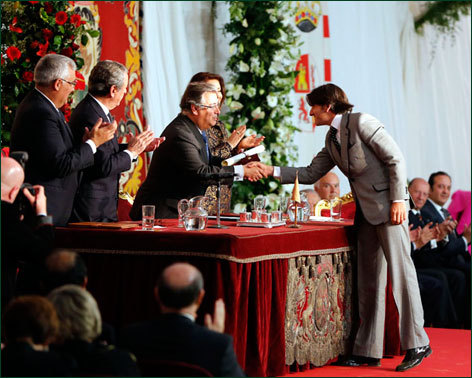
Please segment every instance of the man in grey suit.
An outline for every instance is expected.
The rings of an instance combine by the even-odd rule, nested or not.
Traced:
[[[360,324],[356,337],[352,356],[340,363],[346,366],[380,366],[383,349],[386,277],[388,268],[391,277],[394,297],[400,316],[400,335],[402,349],[408,352],[396,371],[405,371],[421,363],[423,359],[431,354],[428,337],[423,328],[423,310],[414,266],[410,256],[410,246],[407,215],[408,197],[406,168],[404,158],[398,146],[379,121],[372,116],[364,113],[351,113],[352,107],[342,89],[333,84],[327,84],[316,88],[307,96],[307,102],[311,106],[310,115],[314,117],[316,124],[332,126],[326,137],[325,146],[315,157],[309,166],[297,168],[268,166],[258,162],[252,163],[264,169],[264,174],[280,178],[282,183],[293,183],[297,170],[300,184],[312,184],[337,165],[349,180],[356,203],[356,215],[358,266],[358,291]]]

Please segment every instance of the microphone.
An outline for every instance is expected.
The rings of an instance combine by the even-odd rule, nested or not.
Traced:
[[[230,178],[237,176],[236,173],[230,172],[219,172],[215,173],[203,173],[199,174],[199,177],[206,180],[216,180]]]

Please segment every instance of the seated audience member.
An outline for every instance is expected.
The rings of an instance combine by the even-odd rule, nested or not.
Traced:
[[[48,295],[51,291],[63,285],[72,284],[80,286],[85,290],[88,281],[87,268],[83,260],[79,254],[73,251],[65,250],[54,250],[45,260],[42,268],[40,284],[43,295]],[[109,324],[102,321],[102,333],[93,341],[95,342],[107,345],[112,345],[116,343],[115,329]]]
[[[7,307],[3,319],[3,332],[6,339],[6,345],[1,352],[1,372],[3,377],[21,376],[26,377],[35,377],[70,376],[72,370],[75,366],[75,361],[71,358],[49,350],[49,344],[54,341],[58,331],[59,323],[54,306],[46,298],[39,296],[23,296],[12,300]]]
[[[337,175],[333,172],[328,172],[322,177],[314,184],[314,190],[319,194],[320,198],[326,200],[330,200],[340,196],[340,192],[339,179]]]
[[[471,191],[458,190],[451,196],[451,202],[448,208],[449,213],[450,213],[452,218],[457,221],[457,225],[456,230],[458,234],[462,234],[466,228],[471,225]],[[471,252],[471,246],[469,243],[468,247],[469,255]]]
[[[25,264],[31,266],[26,270],[32,271],[52,249],[54,234],[51,217],[47,216],[46,199],[43,186],[37,185],[33,187],[35,191],[34,196],[26,187],[21,192],[25,199],[26,205],[34,211],[34,226],[22,218],[18,206],[14,205],[24,180],[23,167],[14,159],[9,157],[1,158],[1,224],[2,236],[1,240],[2,290],[2,311],[16,293],[17,271],[22,262],[22,270],[26,268]],[[23,277],[23,288],[27,288],[30,280],[35,278],[22,273]]]
[[[96,302],[91,294],[79,286],[75,285],[65,285],[53,290],[48,296],[56,309],[60,323],[58,343],[53,345],[53,350],[72,356],[77,362],[77,368],[73,373],[74,377],[83,374],[90,375],[138,376],[139,372],[133,355],[124,350],[109,346],[93,343],[101,332],[102,325],[100,313]]]
[[[457,328],[459,327],[456,311],[450,291],[447,277],[445,273],[438,269],[426,269],[416,268],[417,276],[424,313],[425,325],[443,328]],[[426,236],[420,234],[433,234],[433,229],[428,227],[424,227],[424,232],[420,226],[412,230],[413,225],[410,225],[410,239],[412,243],[412,254],[414,250],[414,245],[422,245],[423,240],[430,240],[432,236]]]
[[[196,324],[197,311],[204,297],[203,278],[200,272],[192,265],[185,263],[177,263],[169,266],[162,273],[155,288],[155,296],[161,307],[162,315],[156,320],[129,326],[124,331],[121,338],[121,344],[133,351],[138,356],[138,361],[153,360],[162,360],[179,361],[203,367],[215,376],[245,376],[237,361],[231,336],[224,334],[225,308],[222,299],[216,300],[214,318],[207,314],[204,319],[206,327]]]
[[[223,179],[221,183],[227,185],[233,182],[232,174],[237,174],[236,180],[241,180],[245,177],[251,180],[257,180],[263,177],[260,168],[238,165],[222,167],[221,163],[224,159],[210,153],[206,131],[217,123],[220,112],[220,105],[217,94],[217,89],[212,85],[205,83],[198,82],[188,84],[180,103],[181,112],[165,129],[161,135],[165,137],[166,141],[153,155],[147,177],[137,193],[130,215],[133,220],[140,220],[142,205],[156,205],[156,218],[178,218],[177,204],[179,200],[205,194],[206,188],[215,181],[210,180],[210,175],[227,174],[232,177]]]
[[[439,272],[446,275],[450,294],[454,304],[458,324],[464,324],[464,309],[470,301],[466,296],[466,292],[467,278],[466,273],[452,266],[449,266],[449,259],[453,259],[457,256],[449,252],[445,251],[437,245],[443,239],[445,234],[437,224],[433,226],[433,221],[426,221],[422,211],[428,200],[428,196],[430,191],[430,185],[424,180],[420,178],[414,178],[409,185],[409,192],[416,207],[409,211],[409,225],[411,230],[418,230],[418,235],[412,239],[412,257],[417,271]]]
[[[71,130],[65,119],[63,114],[59,109],[66,104],[69,96],[75,89],[76,81],[76,63],[71,59],[61,54],[49,54],[42,57],[35,66],[34,73],[35,88],[22,100],[16,111],[11,133],[11,151],[25,151],[30,155],[25,168],[26,181],[35,185],[43,185],[48,199],[48,213],[53,215],[54,225],[59,226],[66,226],[72,212],[74,197],[78,187],[80,170],[93,165],[96,149],[102,144],[113,138],[116,128],[116,124],[105,124],[100,118],[91,129],[84,136],[84,142],[75,145]]]
[[[84,170],[81,179],[79,189],[75,197],[72,220],[77,221],[89,221],[114,222],[118,220],[117,212],[119,180],[122,172],[130,169],[132,163],[144,150],[151,151],[157,147],[151,130],[148,130],[130,139],[128,144],[119,144],[116,136],[107,142],[98,147],[97,152],[94,156],[94,165]],[[111,123],[114,121],[110,111],[119,106],[128,86],[128,73],[126,67],[120,63],[109,60],[97,62],[90,74],[88,84],[88,94],[77,106],[72,113],[70,123],[76,144],[81,144],[86,128],[92,128],[99,118]]]

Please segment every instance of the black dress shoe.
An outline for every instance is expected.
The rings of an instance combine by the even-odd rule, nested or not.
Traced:
[[[424,358],[429,356],[433,352],[429,345],[426,346],[420,347],[407,350],[406,354],[401,364],[396,367],[396,371],[405,371],[414,367],[420,364]]]
[[[370,366],[380,366],[380,359],[376,358],[361,356],[352,355],[352,356],[337,361],[337,362],[333,363],[333,365],[340,366],[345,366],[356,367],[365,365]]]

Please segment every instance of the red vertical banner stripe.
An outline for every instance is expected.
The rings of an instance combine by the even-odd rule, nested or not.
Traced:
[[[324,38],[328,38],[330,37],[329,32],[329,20],[328,15],[323,15],[323,36]]]
[[[331,60],[329,59],[325,59],[324,62],[325,82],[330,82],[331,80]]]

